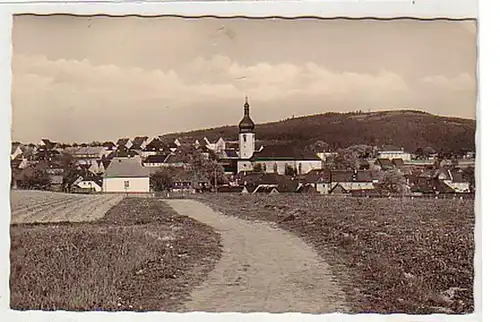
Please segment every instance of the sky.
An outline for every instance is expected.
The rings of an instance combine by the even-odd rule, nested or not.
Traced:
[[[117,17],[29,16],[15,16],[12,35],[13,50],[12,65],[12,139],[24,142],[38,142],[42,137],[67,143],[111,140],[142,135],[154,136],[166,133],[236,124],[241,120],[245,95],[249,100],[252,118],[258,123],[280,120],[294,116],[331,112],[413,109],[442,115],[475,119],[476,101],[476,23],[472,21],[365,20],[271,19],[237,19],[153,17]]]

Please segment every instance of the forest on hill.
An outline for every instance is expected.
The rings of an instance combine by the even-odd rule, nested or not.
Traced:
[[[264,144],[292,145],[296,148],[302,149],[320,140],[326,142],[333,149],[338,149],[360,144],[375,146],[391,145],[401,147],[410,152],[414,152],[419,148],[430,147],[437,151],[458,153],[465,150],[475,150],[475,138],[476,124],[475,120],[440,116],[418,111],[403,110],[399,111],[375,112],[369,113],[356,112],[348,113],[329,113],[291,118],[277,122],[256,124],[256,139]],[[168,140],[176,138],[201,139],[205,137],[212,141],[216,141],[219,137],[237,139],[238,127],[234,125],[179,133],[162,134],[162,138]]]

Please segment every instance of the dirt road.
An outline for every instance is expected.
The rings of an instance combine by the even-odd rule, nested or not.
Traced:
[[[215,212],[201,202],[192,200],[169,200],[168,202],[179,214],[188,216],[213,227],[221,234],[223,246],[223,256],[205,282],[191,293],[191,300],[185,304],[185,311],[226,312],[269,312],[273,313],[286,312],[318,313],[347,312],[349,308],[345,307],[345,297],[340,288],[330,276],[327,264],[322,261],[311,247],[304,243],[299,237],[279,229],[273,228],[267,224],[247,221]]]

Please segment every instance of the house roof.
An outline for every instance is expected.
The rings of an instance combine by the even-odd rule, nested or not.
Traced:
[[[180,155],[176,153],[173,152],[169,154],[165,160],[165,163],[171,163],[169,164],[178,163],[184,163],[184,158]]]
[[[121,159],[113,159],[105,171],[104,176],[109,178],[124,177],[149,177],[149,170],[142,166],[140,157],[131,157],[133,158]]]
[[[22,149],[22,145],[19,143],[13,143],[11,146],[11,154],[13,154],[20,146]]]
[[[454,169],[450,171],[452,172],[451,173],[453,182],[460,183],[465,183],[469,181],[465,178],[465,177],[462,170],[460,169]]]
[[[135,137],[132,141],[132,144],[131,149],[132,149],[136,150],[141,149],[141,145],[148,140],[148,136],[137,136],[139,137]]]
[[[238,193],[243,191],[243,187],[237,186],[221,186],[217,188],[218,193],[219,192],[234,192]]]
[[[390,159],[382,158],[378,158],[375,163],[383,167],[393,167],[393,164]]]
[[[165,149],[167,148],[165,144],[158,138],[155,138],[148,143],[144,149],[146,151],[156,151],[161,149]]]
[[[401,167],[405,165],[404,161],[402,160],[404,159],[398,158],[394,158],[396,159],[392,159],[392,163],[397,167]]]
[[[330,179],[330,172],[326,170],[320,169],[314,169],[303,175],[301,180],[302,182],[311,183],[317,183],[323,181],[329,181]]]
[[[103,147],[92,147],[88,146],[90,147],[82,147],[73,152],[73,153],[75,156],[80,155],[97,155],[101,153],[102,153],[105,148]]]
[[[331,182],[352,182],[354,178],[354,174],[352,171],[336,170],[330,172],[331,178]]]
[[[137,156],[138,154],[136,151],[123,149],[119,149],[119,150],[114,151],[108,155],[108,159],[115,158],[113,157],[122,158],[127,158]]]
[[[120,138],[119,140],[118,138],[116,145],[119,146],[125,146],[129,141],[129,139],[127,138]]]
[[[148,155],[144,161],[144,163],[163,163],[166,161],[167,155]]]
[[[354,177],[356,182],[372,182],[373,180],[372,172],[370,171],[358,171],[355,175]]]
[[[252,158],[250,158],[254,161],[275,160],[308,160],[321,161],[321,159],[315,154],[311,152],[299,151],[291,147],[287,146],[279,146],[266,146],[259,152],[255,152]]]

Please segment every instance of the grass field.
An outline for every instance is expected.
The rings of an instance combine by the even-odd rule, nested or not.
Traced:
[[[104,217],[88,223],[69,222],[17,224],[11,225],[11,273],[10,278],[11,308],[18,310],[38,309],[47,310],[128,310],[149,311],[153,310],[174,311],[178,310],[192,289],[201,282],[216,263],[221,254],[219,236],[209,227],[186,217],[177,215],[167,204],[157,199],[135,198],[126,198],[106,212]],[[50,217],[40,214],[48,221]]]
[[[337,198],[328,196],[272,195],[207,194],[198,196],[213,208],[223,213],[248,219],[272,222],[284,229],[294,232],[310,243],[330,266],[333,274],[341,281],[352,305],[354,312],[423,314],[438,313],[464,314],[474,312],[473,290],[474,270],[474,202],[470,200],[417,200]]]

